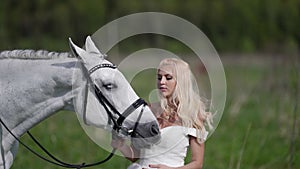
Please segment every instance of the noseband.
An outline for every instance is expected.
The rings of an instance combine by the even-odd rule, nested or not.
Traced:
[[[96,84],[93,84],[97,98],[100,103],[104,108],[105,109],[108,116],[108,126],[109,124],[110,126],[112,121],[113,125],[112,129],[120,136],[135,136],[137,135],[136,130],[140,120],[145,107],[147,104],[144,100],[140,98],[138,99],[134,102],[122,113],[119,112],[109,101],[104,95]],[[136,121],[133,129],[129,129],[125,127],[122,125],[126,118],[133,112],[140,107],[141,106],[143,107],[142,108]],[[115,69],[118,67],[117,66],[110,64],[100,64],[95,66],[89,70],[89,75],[90,75],[97,70],[103,68],[108,68]],[[119,116],[118,117],[117,119],[114,118],[114,114]]]

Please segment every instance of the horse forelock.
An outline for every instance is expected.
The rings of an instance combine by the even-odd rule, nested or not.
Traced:
[[[44,50],[38,50],[26,49],[24,50],[9,50],[0,52],[0,59],[51,59],[70,58],[74,58],[74,57],[71,53],[67,52],[56,52]]]

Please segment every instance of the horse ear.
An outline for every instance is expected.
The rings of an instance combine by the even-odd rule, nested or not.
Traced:
[[[90,38],[86,41],[91,41],[86,43],[88,47],[88,50],[92,50],[92,53],[91,51],[87,51],[77,46],[72,42],[71,38],[69,38],[69,42],[72,54],[77,57],[78,57],[82,60],[84,65],[87,69],[88,70],[95,66],[95,65],[100,63],[103,59],[103,57],[99,57],[99,55],[101,56],[98,49],[97,48],[98,52],[99,53],[95,53],[96,51],[95,50],[96,46],[93,43],[91,39]],[[92,47],[92,43],[94,46],[95,47]]]
[[[97,47],[96,46],[94,42],[90,36],[89,35],[86,39],[85,46],[87,52],[90,53],[98,54],[101,58],[105,58],[106,56],[106,54],[101,53]]]
[[[71,51],[72,54],[76,57],[80,57],[80,59],[82,55],[85,51],[73,43],[72,39],[70,37],[69,39],[69,44]]]
[[[101,53],[98,49],[93,41],[89,35],[86,39],[85,46],[87,52],[91,53],[100,54],[101,56]]]

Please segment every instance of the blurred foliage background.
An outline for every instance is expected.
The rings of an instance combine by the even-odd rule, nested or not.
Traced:
[[[164,12],[176,15],[185,19],[196,25],[205,33],[215,46],[219,52],[287,52],[299,50],[300,32],[298,29],[300,25],[298,21],[300,17],[300,1],[296,0],[225,0],[191,0],[183,2],[178,0],[166,0],[162,1],[156,0],[149,1],[145,0],[118,1],[112,0],[67,0],[63,1],[57,0],[2,0],[0,8],[0,38],[1,40],[0,49],[25,48],[27,47],[42,48],[46,47],[53,50],[67,50],[66,40],[68,36],[76,40],[83,43],[86,36],[91,34],[99,28],[109,22],[122,16],[138,12]],[[151,43],[156,42],[152,40]]]
[[[70,36],[76,44],[83,45],[87,35],[91,35],[104,25],[113,20],[123,16],[139,12],[164,12],[178,16],[194,24],[207,35],[218,52],[223,63],[226,75],[228,91],[226,105],[223,117],[216,131],[207,142],[204,168],[209,169],[294,169],[300,168],[299,113],[300,93],[300,61],[299,57],[300,41],[300,0],[189,0],[185,1],[175,0],[81,0],[1,0],[0,9],[0,50],[22,49],[27,48],[60,51],[69,51],[68,42]],[[55,152],[60,158],[75,162],[89,161],[96,161],[105,157],[108,153],[93,143],[83,132],[74,114],[65,112],[56,114],[34,128],[33,132],[51,152]],[[158,47],[178,53],[190,54],[191,52],[186,46],[171,39],[156,35],[138,35],[118,44],[113,50],[117,50],[118,59],[141,48]],[[21,146],[13,167],[14,169],[23,168],[59,168],[39,160]],[[142,71],[140,79],[135,80],[132,85],[140,96],[147,96],[147,91],[153,88],[146,89],[156,78]],[[130,163],[123,158],[116,156],[109,162],[98,168],[126,168]],[[21,138],[28,144],[33,143],[25,136]],[[198,70],[205,76],[205,70],[200,66]]]

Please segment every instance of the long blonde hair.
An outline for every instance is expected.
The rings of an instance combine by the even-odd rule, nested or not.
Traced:
[[[172,105],[175,105],[176,107],[176,112],[178,116],[181,119],[183,127],[196,128],[198,132],[198,136],[197,137],[199,142],[204,142],[204,140],[202,138],[198,137],[200,133],[200,135],[203,135],[203,133],[206,133],[206,129],[205,126],[208,126],[209,128],[212,128],[212,114],[206,111],[207,110],[207,107],[204,101],[201,99],[200,95],[197,93],[197,84],[189,66],[188,63],[184,62],[183,60],[177,59],[176,58],[168,58],[161,61],[158,67],[158,69],[162,68],[163,66],[171,65],[174,74],[175,73],[176,87],[171,97]],[[171,112],[173,108],[168,105],[168,100],[160,95],[160,104],[161,104],[162,109],[166,112]]]

